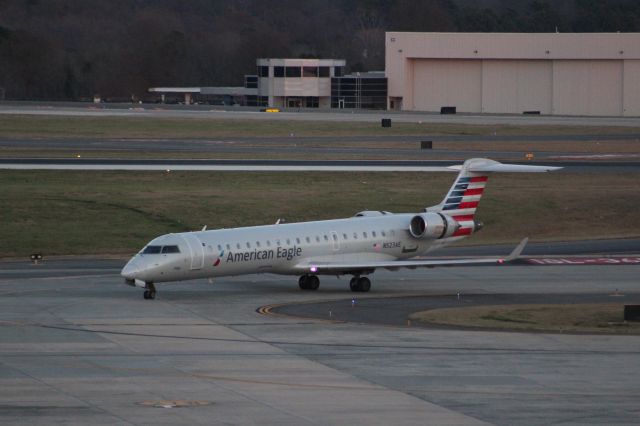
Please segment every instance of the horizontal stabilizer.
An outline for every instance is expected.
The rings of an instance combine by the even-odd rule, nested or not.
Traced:
[[[461,171],[466,165],[466,171],[476,173],[501,172],[547,172],[562,169],[562,167],[526,165],[514,164],[503,164],[493,160],[481,158],[475,159],[467,160],[464,165],[456,165],[448,167],[452,170]]]

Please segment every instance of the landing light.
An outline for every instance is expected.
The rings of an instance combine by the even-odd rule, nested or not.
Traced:
[[[316,273],[318,271],[318,267],[316,266],[312,266],[310,269],[311,272]]]

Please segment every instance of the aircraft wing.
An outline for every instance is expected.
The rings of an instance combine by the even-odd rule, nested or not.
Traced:
[[[504,257],[483,257],[460,259],[409,260],[394,261],[352,263],[344,262],[346,263],[335,262],[331,263],[325,262],[314,263],[310,262],[296,265],[296,269],[316,274],[348,273],[358,271],[372,271],[379,268],[394,270],[401,268],[435,267],[454,266],[471,266],[489,264],[501,264],[512,261],[518,258],[521,254],[528,241],[527,237],[520,242],[508,256]]]

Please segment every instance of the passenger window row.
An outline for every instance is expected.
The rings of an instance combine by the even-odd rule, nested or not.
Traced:
[[[378,232],[381,237],[386,237],[388,232],[389,235],[395,236],[395,230],[390,230],[388,231],[371,231],[370,235],[373,239],[378,237]],[[353,232],[353,239],[358,240],[360,234],[364,240],[370,237],[366,231],[361,233]],[[329,241],[329,236],[325,234],[322,237],[318,235],[314,237],[316,242],[320,242],[323,240],[327,242]],[[232,250],[232,243],[227,243],[224,246],[219,243],[217,247],[219,251],[222,251],[225,246],[227,250]],[[337,242],[339,239],[338,233],[332,233],[332,240]],[[313,237],[307,236],[303,238],[307,244],[311,244],[312,238]],[[255,241],[255,248],[262,248],[263,244],[261,241]],[[342,241],[348,241],[349,237],[346,233],[342,233]],[[252,249],[253,247],[251,242],[245,242],[246,249]],[[271,248],[271,240],[266,240],[263,245]],[[295,241],[296,244],[302,244],[302,239],[296,236]],[[280,238],[275,241],[276,246],[280,247],[282,245]],[[238,242],[234,244],[237,249],[242,249],[242,244]],[[286,238],[286,245],[291,246],[291,238]]]
[[[142,254],[165,254],[180,253],[179,247],[175,245],[159,246],[161,245],[149,245],[143,250]],[[322,236],[316,235],[314,241],[319,242],[323,241],[328,242],[330,237],[326,234]],[[365,231],[360,234],[353,232],[353,239],[357,240],[361,234],[363,239],[367,239],[369,234]],[[331,237],[333,241],[338,242],[339,238],[337,233],[332,233]],[[346,233],[342,233],[342,241],[348,241],[349,237]],[[307,244],[311,244],[311,236],[307,236],[303,238]],[[262,243],[259,241],[255,241],[255,248],[262,248]],[[300,237],[295,237],[295,244],[302,244],[302,241]],[[251,242],[245,242],[246,249],[252,249],[252,245]],[[242,244],[238,242],[234,244],[238,250],[242,249]],[[275,241],[275,243],[278,247],[282,246],[280,238]],[[266,240],[265,243],[266,247],[271,247],[271,240]],[[377,232],[372,230],[371,235],[373,238],[377,238]],[[286,242],[287,247],[291,245],[291,239],[287,237]],[[227,250],[231,251],[231,244],[227,243],[225,246]],[[379,231],[382,237],[386,237],[387,232],[383,231]],[[223,251],[223,246],[219,243],[217,247],[219,251]],[[390,229],[389,234],[393,236],[395,235],[395,231]]]

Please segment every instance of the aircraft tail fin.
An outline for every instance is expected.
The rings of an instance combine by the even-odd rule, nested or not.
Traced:
[[[441,212],[450,216],[459,223],[460,227],[453,236],[470,235],[478,226],[474,220],[474,216],[490,174],[496,172],[545,172],[559,169],[562,167],[503,164],[493,160],[480,158],[466,160],[461,166],[451,166],[450,169],[459,170],[459,174],[445,197],[440,204],[424,209],[428,211]]]

